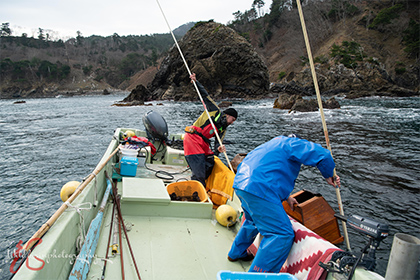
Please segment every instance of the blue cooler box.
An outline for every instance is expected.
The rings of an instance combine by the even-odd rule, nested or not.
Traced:
[[[120,162],[120,175],[125,176],[132,176],[132,177],[136,176],[138,161],[137,157],[123,157]]]

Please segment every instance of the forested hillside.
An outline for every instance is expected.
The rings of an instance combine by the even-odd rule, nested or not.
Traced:
[[[420,49],[419,10],[419,1],[407,0],[378,0],[372,1],[350,0],[303,1],[303,13],[320,84],[321,90],[334,91],[390,91],[394,89],[398,91],[419,92],[419,78],[420,74],[419,55]],[[306,50],[299,16],[295,1],[274,0],[269,14],[257,19],[257,9],[236,13],[236,20],[232,22],[231,26],[250,41],[265,60],[268,66],[271,82],[287,84],[293,83],[303,87],[313,87],[312,78],[309,70],[308,55]]]
[[[128,86],[127,82],[134,74],[151,66],[157,65],[158,58],[168,50],[173,44],[173,37],[169,34],[159,34],[136,36],[120,36],[116,33],[107,37],[96,36],[84,37],[79,33],[77,37],[64,41],[50,41],[42,29],[39,29],[38,38],[30,38],[23,34],[19,36],[13,36],[12,32],[8,27],[10,23],[3,23],[1,33],[0,72],[1,88],[2,92],[1,97],[22,96],[22,92],[27,92],[29,97],[48,96],[57,92],[67,92],[74,94],[95,90],[99,91],[117,89],[124,89]],[[178,37],[182,37],[192,24],[188,26],[182,26],[174,32]]]
[[[420,70],[419,61],[419,0],[377,0],[373,1],[351,0],[301,0],[310,42],[320,81],[321,90],[332,91],[336,89],[344,92],[357,91],[410,91],[418,94]],[[0,98],[10,98],[50,96],[63,93],[78,94],[85,92],[119,89],[130,90],[140,83],[146,86],[152,80],[160,61],[174,43],[170,34],[164,34],[121,36],[117,34],[107,37],[94,36],[84,37],[80,34],[75,38],[65,41],[51,41],[41,28],[37,38],[29,38],[25,35],[14,34],[9,28],[9,23],[3,23],[1,31],[0,54]],[[255,0],[249,10],[233,12],[232,21],[227,25],[247,39],[262,57],[267,66],[271,82],[285,84],[292,83],[304,88],[313,87],[308,64],[308,59],[296,4],[296,0],[273,0],[270,11],[264,15],[261,9],[265,1]],[[194,23],[190,23],[179,28],[176,37],[181,38]]]

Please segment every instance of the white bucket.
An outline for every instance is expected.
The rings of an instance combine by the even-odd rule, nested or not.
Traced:
[[[123,158],[124,157],[137,157],[139,149],[134,149],[120,148],[120,150]]]

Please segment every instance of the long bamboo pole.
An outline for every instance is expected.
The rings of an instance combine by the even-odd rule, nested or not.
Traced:
[[[300,0],[296,0],[298,8],[301,24],[308,56],[315,89],[319,108],[321,116],[323,129],[325,137],[327,147],[330,151],[332,156],[332,152],[329,139],[322,102],[319,89],[316,73],[313,60],[306,27],[303,14]],[[340,214],[344,216],[344,212],[341,198],[340,189],[337,185],[335,188]],[[346,245],[348,250],[351,251],[347,229],[346,224],[343,220],[342,224]],[[334,167],[334,176],[336,176],[336,170]]]
[[[172,36],[176,46],[178,50],[186,68],[190,76],[192,75],[192,72],[191,72],[182,52],[180,47],[173,33],[168,21],[162,8],[158,0],[156,0],[157,3],[159,7],[164,18],[168,28]],[[193,81],[193,84],[196,90],[204,108],[208,118],[212,126],[215,133],[216,138],[219,143],[220,146],[224,146],[221,139],[213,122],[205,104],[197,86],[195,81]],[[230,169],[234,172],[233,168],[230,162],[226,153],[227,152],[223,152]]]
[[[40,229],[27,241],[20,251],[16,252],[17,255],[14,257],[20,257],[24,256],[49,229],[68,207],[67,203],[72,203],[77,197],[100,171],[101,171],[111,158],[116,154],[120,147],[118,146],[110,155],[107,159],[95,168],[95,169],[88,177],[76,190],[68,199],[65,203],[63,203],[59,209],[51,216],[47,222],[42,225]]]

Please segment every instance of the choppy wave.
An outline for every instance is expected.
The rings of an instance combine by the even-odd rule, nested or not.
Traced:
[[[142,116],[151,110],[157,111],[166,119],[170,133],[180,133],[203,112],[200,102],[161,102],[152,102],[153,106],[125,107],[110,106],[125,96],[92,96],[67,98],[27,100],[26,104],[14,104],[9,100],[0,100],[0,129],[2,146],[0,160],[2,175],[0,192],[2,220],[0,248],[0,275],[8,275],[11,259],[8,253],[13,250],[19,240],[27,241],[32,235],[61,205],[59,194],[62,185],[71,180],[80,180],[90,174],[100,159],[117,127],[143,128]],[[337,164],[337,173],[341,176],[343,188],[341,192],[345,213],[362,215],[389,224],[391,229],[391,236],[384,240],[378,253],[378,272],[384,276],[394,233],[401,232],[420,237],[419,205],[420,157],[420,97],[407,98],[366,98],[354,100],[340,99],[341,109],[324,111],[333,154]],[[295,113],[272,108],[274,98],[256,101],[234,101],[234,106],[239,112],[238,120],[229,128],[226,139],[232,142],[227,148],[230,160],[238,153],[245,153],[276,136],[296,133],[309,140],[326,145],[319,112]],[[322,178],[316,169],[303,167],[295,191],[304,188],[322,194],[337,211],[335,192]],[[366,245],[365,237],[349,230],[352,248],[356,252]]]

